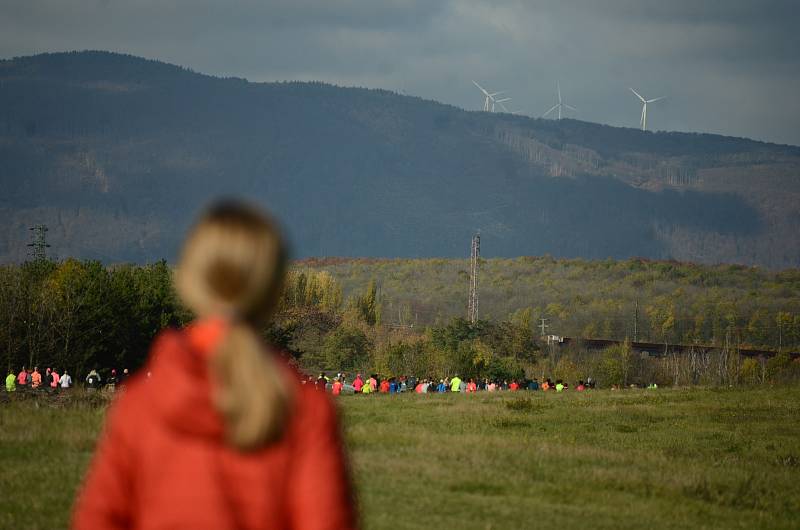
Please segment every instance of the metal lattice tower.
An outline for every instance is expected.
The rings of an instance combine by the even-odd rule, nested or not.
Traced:
[[[478,280],[480,249],[480,234],[476,234],[472,239],[470,263],[470,285],[468,307],[468,319],[473,324],[477,322],[478,318]]]
[[[46,243],[46,233],[48,230],[47,226],[43,224],[39,224],[30,228],[31,232],[31,243],[28,244],[29,250],[29,257],[34,261],[47,260],[46,249],[50,247],[50,245]]]

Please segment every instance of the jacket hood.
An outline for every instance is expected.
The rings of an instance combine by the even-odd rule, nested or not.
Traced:
[[[167,428],[188,434],[218,439],[224,437],[224,427],[222,418],[213,405],[212,396],[212,384],[209,362],[229,325],[224,319],[207,319],[195,322],[183,330],[169,330],[161,333],[154,344],[145,370],[150,372],[150,377],[140,381],[147,389],[150,409]]]

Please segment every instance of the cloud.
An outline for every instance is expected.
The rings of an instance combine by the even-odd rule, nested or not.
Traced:
[[[800,90],[798,12],[794,2],[773,0],[716,2],[636,0],[498,0],[490,2],[473,0],[283,0],[279,1],[145,0],[5,0],[0,7],[0,55],[6,57],[59,50],[100,49],[119,51],[180,64],[206,73],[239,76],[258,81],[297,79],[393,89],[473,109],[481,108],[482,98],[469,81],[475,79],[492,89],[510,91],[512,109],[538,116],[552,104],[558,79],[569,102],[582,109],[577,118],[636,127],[641,109],[626,87],[633,86],[649,97],[669,96],[647,111],[654,128],[713,132],[800,144],[800,104],[794,101]]]

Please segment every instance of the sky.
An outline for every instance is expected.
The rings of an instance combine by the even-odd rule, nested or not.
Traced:
[[[475,110],[482,109],[483,98],[472,79],[492,91],[504,90],[510,110],[538,118],[555,103],[558,81],[565,101],[579,109],[565,116],[619,126],[638,127],[641,105],[627,87],[632,87],[647,98],[667,97],[647,107],[650,129],[707,132],[800,145],[800,2],[796,0],[495,0],[491,2],[467,0],[0,0],[0,58],[47,52],[90,49],[122,52],[181,65],[206,74],[242,77],[252,81],[315,80],[346,86],[382,88]]]

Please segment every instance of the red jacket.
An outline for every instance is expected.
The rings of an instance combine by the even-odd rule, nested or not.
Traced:
[[[151,378],[133,377],[109,411],[104,432],[74,509],[72,524],[74,529],[162,529],[183,528],[223,530],[237,528],[349,529],[357,526],[335,410],[327,394],[315,391],[313,385],[302,385],[298,375],[286,364],[287,377],[295,391],[292,412],[285,435],[280,441],[250,453],[240,452],[223,443],[224,424],[212,404],[207,359],[226,330],[224,321],[207,319],[179,332],[163,332],[154,345],[147,366],[138,373],[152,372]]]

